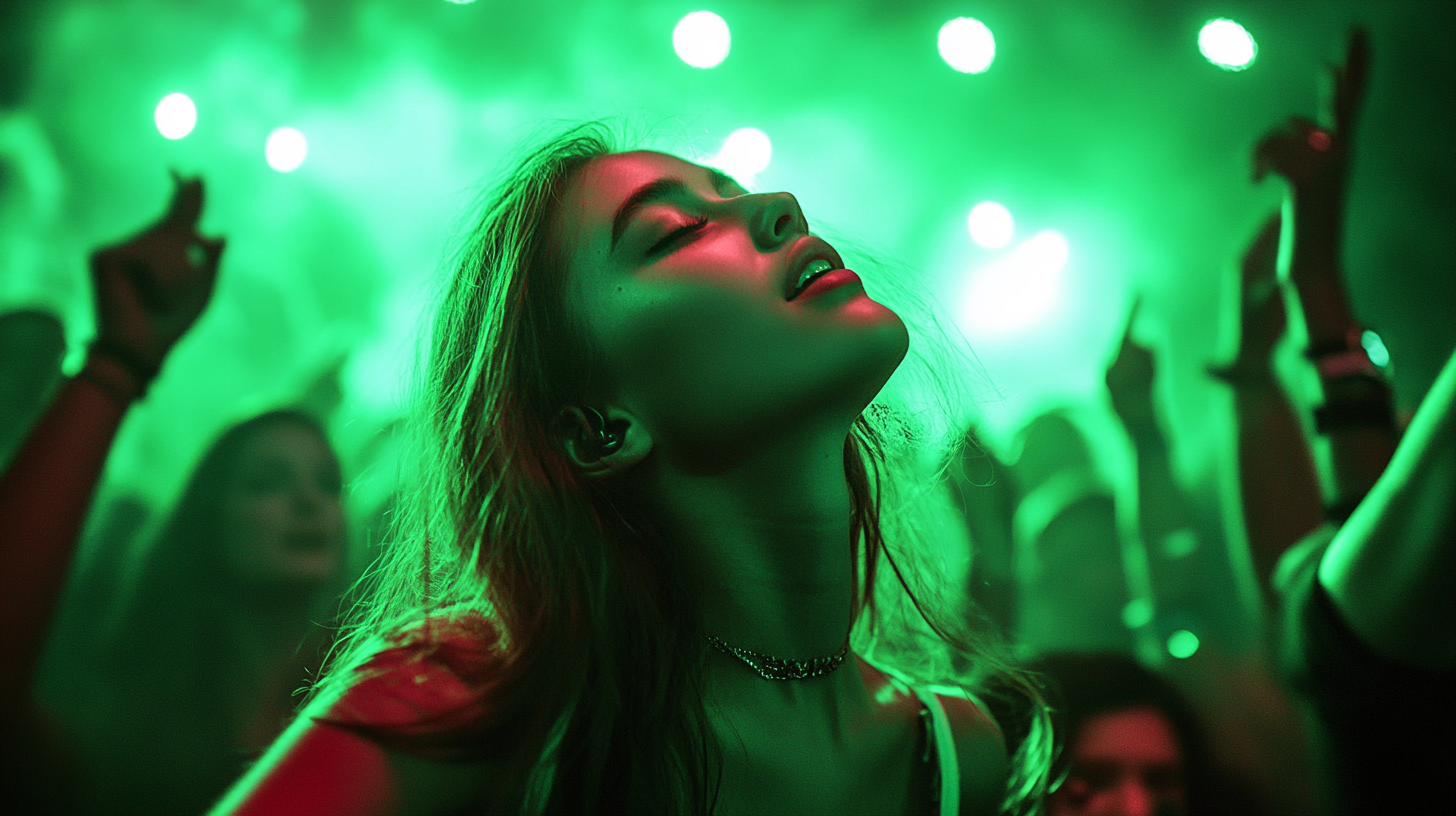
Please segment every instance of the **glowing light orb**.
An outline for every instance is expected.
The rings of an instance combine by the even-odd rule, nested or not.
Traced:
[[[1168,637],[1166,645],[1168,653],[1174,658],[1185,659],[1196,653],[1200,646],[1200,640],[1195,634],[1187,630],[1177,630]]]
[[[741,128],[731,133],[725,140],[718,153],[706,162],[709,166],[716,167],[734,178],[746,187],[752,184],[755,176],[767,168],[772,160],[772,143],[768,136],[761,130],[754,128]]]
[[[1151,622],[1153,615],[1152,604],[1145,599],[1135,599],[1128,602],[1124,607],[1121,614],[1122,620],[1125,626],[1130,629],[1137,629]]]
[[[307,157],[308,147],[306,138],[300,131],[291,127],[280,127],[271,132],[265,145],[265,156],[270,167],[278,172],[289,173],[299,168]]]
[[[1025,241],[1006,258],[980,271],[972,280],[967,292],[968,299],[966,316],[971,332],[981,336],[1014,332],[1032,325],[1046,315],[1057,302],[1061,286],[1061,274],[1069,256],[1069,248],[1065,237],[1055,230],[1045,230]]]
[[[688,14],[679,21],[673,32],[673,46],[677,55],[690,66],[702,69],[712,68],[722,63],[728,54],[731,46],[731,34],[727,23],[718,15],[709,11],[697,11]]]
[[[1224,18],[1209,20],[1200,31],[1198,41],[1199,52],[1213,64],[1230,71],[1242,71],[1253,63],[1257,54],[1257,44],[1247,30],[1235,21]]]
[[[1390,365],[1391,357],[1388,349],[1379,335],[1373,331],[1367,330],[1362,333],[1361,344],[1373,364],[1382,369]]]
[[[997,249],[1006,246],[1014,236],[1014,220],[1008,209],[999,203],[992,201],[985,201],[974,206],[970,211],[968,217],[968,228],[972,240],[980,246],[991,249]]]
[[[995,41],[991,31],[985,24],[973,18],[959,17],[946,22],[939,31],[937,41],[939,53],[946,63],[955,70],[964,73],[978,74],[987,70],[995,58]]]
[[[193,100],[184,93],[170,93],[158,103],[154,112],[154,120],[157,128],[161,135],[170,140],[179,140],[190,134],[196,126],[197,112]]]

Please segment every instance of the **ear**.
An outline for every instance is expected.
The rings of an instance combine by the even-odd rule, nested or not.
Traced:
[[[568,406],[558,413],[549,430],[554,444],[563,452],[577,470],[588,478],[599,479],[621,473],[645,458],[652,448],[653,442],[645,428],[628,413],[612,407],[600,411],[590,407]]]

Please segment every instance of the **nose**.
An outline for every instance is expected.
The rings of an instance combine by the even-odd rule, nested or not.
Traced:
[[[300,479],[292,492],[292,506],[297,514],[303,516],[311,516],[321,512],[328,498],[324,491],[307,479]]]
[[[740,197],[739,201],[751,208],[747,218],[749,230],[756,248],[764,252],[776,250],[791,240],[808,233],[807,222],[796,198],[788,192],[754,194]]]
[[[1134,777],[1130,777],[1123,780],[1116,790],[1116,807],[1115,812],[1120,816],[1154,816],[1157,804],[1155,796],[1141,780]]]

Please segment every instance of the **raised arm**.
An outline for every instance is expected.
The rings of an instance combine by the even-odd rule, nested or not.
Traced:
[[[1272,357],[1287,325],[1283,288],[1277,279],[1281,218],[1276,214],[1266,221],[1241,260],[1240,341],[1235,361],[1211,372],[1234,389],[1240,493],[1248,547],[1257,582],[1268,598],[1272,591],[1271,578],[1282,554],[1320,525],[1323,517],[1321,488],[1310,446],[1295,407],[1276,375]]]
[[[1290,278],[1299,297],[1308,336],[1307,356],[1318,370],[1325,403],[1316,412],[1316,428],[1329,439],[1333,473],[1333,494],[1327,504],[1331,521],[1342,522],[1370,489],[1389,462],[1398,441],[1391,390],[1363,347],[1364,328],[1357,318],[1345,284],[1341,261],[1346,198],[1351,172],[1358,115],[1367,89],[1371,60],[1368,33],[1356,28],[1351,34],[1343,64],[1332,68],[1332,109],[1329,128],[1297,116],[1262,139],[1255,151],[1256,178],[1271,171],[1288,181],[1293,222]]]
[[[197,319],[211,296],[223,243],[202,237],[196,230],[204,196],[200,180],[179,181],[168,212],[158,223],[126,242],[97,251],[90,259],[98,332],[82,371],[62,387],[0,479],[0,702],[7,743],[23,737],[29,712],[30,691],[42,647],[87,510],[118,427],[130,404],[143,394],[171,348]],[[25,745],[9,744],[5,750],[25,750]]]
[[[1456,667],[1456,493],[1456,357],[1451,356],[1415,416],[1388,467],[1331,543],[1320,563],[1318,578],[1349,626],[1374,653],[1408,664],[1441,669]]]
[[[1114,410],[1124,426],[1134,446],[1137,463],[1137,484],[1140,534],[1147,548],[1155,548],[1175,532],[1192,524],[1192,513],[1187,496],[1173,470],[1169,442],[1160,424],[1153,394],[1156,361],[1153,351],[1132,339],[1132,324],[1137,312],[1134,306],[1134,314],[1130,316],[1117,356],[1104,377]]]

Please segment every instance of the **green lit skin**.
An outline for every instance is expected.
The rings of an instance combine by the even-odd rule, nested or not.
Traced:
[[[908,332],[899,318],[852,283],[808,299],[786,301],[787,248],[804,234],[797,202],[786,194],[749,195],[736,185],[716,188],[708,170],[663,154],[640,152],[603,157],[586,166],[566,191],[552,231],[574,295],[568,316],[582,327],[604,369],[588,398],[623,434],[622,446],[604,457],[576,456],[586,474],[621,481],[645,501],[669,538],[687,552],[709,630],[733,644],[776,655],[803,658],[836,652],[850,624],[849,500],[842,453],[852,423],[908,352]],[[725,752],[720,812],[916,812],[927,807],[931,783],[917,752],[919,703],[887,688],[882,674],[859,662],[812,682],[767,683],[742,664],[716,654],[709,667],[709,714]],[[995,727],[969,706],[954,713],[963,771],[963,812],[993,812],[1004,783],[1006,756]],[[666,176],[684,180],[688,191],[643,208],[611,249],[611,223],[617,207],[640,186]],[[659,253],[649,252],[669,232],[704,216],[708,225]]]
[[[1452,499],[1456,474],[1456,358],[1450,357],[1408,428],[1388,467],[1331,543],[1320,564],[1318,578],[1350,626],[1372,650],[1388,658],[1418,666],[1446,669],[1456,666],[1456,595],[1451,592],[1452,577],[1456,574],[1456,512]]]

